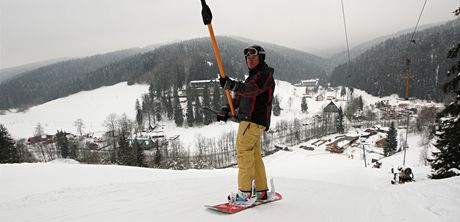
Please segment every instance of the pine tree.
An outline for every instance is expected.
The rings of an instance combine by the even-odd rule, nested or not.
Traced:
[[[15,142],[14,141],[10,136],[6,128],[1,124],[0,125],[0,163],[16,163],[20,162],[19,155],[15,146]]]
[[[119,144],[118,153],[118,158],[117,160],[118,164],[130,166],[133,165],[133,153],[129,143],[127,139],[127,134],[124,132],[120,132],[120,134],[118,140],[118,146]]]
[[[148,119],[148,127],[149,129],[152,125],[152,114],[153,106],[152,101],[150,98],[149,94],[144,94],[142,97],[142,105],[141,103],[142,111],[142,115]],[[154,121],[154,118],[153,119]]]
[[[203,90],[203,107],[210,107],[210,99],[209,94],[208,85],[206,85]],[[204,124],[207,125],[208,125],[213,122],[213,115],[209,112],[204,112]]]
[[[162,120],[162,114],[161,114],[162,112],[161,103],[160,102],[156,103],[157,105],[155,107],[155,117],[158,122]]]
[[[136,119],[138,132],[142,132],[143,130],[143,115],[142,108],[138,99],[136,99],[135,105],[136,115]]]
[[[446,107],[438,116],[436,130],[437,141],[435,146],[439,150],[433,153],[434,159],[430,161],[433,171],[429,178],[438,179],[460,175],[460,138],[459,134],[460,130],[460,89],[458,89],[460,78],[460,59],[449,69],[448,76],[452,75],[453,77],[451,80],[444,84],[443,89],[445,93],[453,93],[457,95],[453,102],[449,103]],[[460,42],[455,47],[449,50],[447,57],[451,59],[457,58],[460,51]],[[460,15],[460,8],[453,12],[456,16]]]
[[[219,85],[220,84],[214,84],[214,88],[213,93],[214,91],[212,102],[212,108],[215,110],[220,110],[221,106],[221,104],[220,104],[222,99],[221,96],[221,92],[220,94],[221,89]]]
[[[360,97],[359,95],[358,100],[358,104],[357,102],[358,109],[362,111],[364,107],[364,103],[361,95]]]
[[[278,96],[275,95],[273,102],[273,112],[274,116],[279,116],[281,111],[281,109],[279,101]]]
[[[186,117],[187,125],[190,127],[194,126],[195,120],[193,109],[193,103],[192,98],[190,94],[191,91],[189,86],[187,86],[187,104]]]
[[[133,149],[136,155],[136,161],[135,165],[141,167],[145,167],[146,165],[144,163],[145,156],[144,153],[144,149],[143,145],[139,142],[137,138],[135,138],[133,142]]]
[[[154,165],[159,168],[161,165],[161,163],[163,159],[163,157],[160,150],[159,146],[158,141],[154,142],[156,143],[154,159]]]
[[[346,94],[346,88],[343,86],[342,85],[340,96],[343,98]]]
[[[69,158],[70,154],[70,151],[69,142],[65,132],[61,131],[58,131],[56,134],[57,145],[57,149],[60,150],[62,158]]]
[[[73,159],[77,159],[77,153],[78,145],[78,141],[70,140],[69,141],[69,154],[68,158]]]
[[[339,112],[337,118],[336,124],[336,128],[338,133],[344,133],[343,118],[344,117],[342,108],[340,106],[339,108]]]
[[[183,110],[181,106],[177,90],[177,88],[175,88],[174,91],[174,120],[177,126],[181,127],[182,126],[184,121],[183,114]]]
[[[173,116],[174,110],[172,104],[171,98],[168,93],[167,97],[165,98],[164,99],[165,109],[167,116],[168,119],[171,120],[173,119],[174,115]]]
[[[308,111],[308,106],[306,101],[306,97],[303,97],[302,100],[301,106],[301,110],[304,114],[305,113]]]
[[[396,152],[398,144],[397,143],[397,132],[395,128],[394,122],[391,122],[390,128],[388,132],[387,138],[385,139],[384,150],[384,156],[390,156]]]
[[[200,126],[202,125],[204,121],[204,117],[202,109],[202,106],[199,97],[196,97],[195,100],[195,121],[196,125]]]

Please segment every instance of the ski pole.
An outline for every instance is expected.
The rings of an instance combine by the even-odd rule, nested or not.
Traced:
[[[205,0],[201,0],[202,7],[202,11],[201,11],[204,24],[207,25],[212,42],[215,55],[217,60],[218,66],[220,72],[220,76],[225,79],[225,74],[220,55],[216,39],[214,33],[213,28],[211,23],[212,19],[212,15],[211,11],[209,7],[206,3]],[[232,99],[230,92],[230,90],[226,89],[226,94],[232,115],[235,116],[235,111],[233,106]]]

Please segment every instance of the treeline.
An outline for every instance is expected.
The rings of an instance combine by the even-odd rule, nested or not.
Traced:
[[[460,38],[460,18],[442,25],[417,32],[414,40],[410,39],[411,35],[407,34],[396,38],[389,39],[365,52],[356,58],[352,60],[350,64],[343,64],[336,67],[333,71],[329,79],[332,85],[337,86],[342,85],[361,89],[373,95],[382,97],[396,93],[401,97],[405,97],[405,81],[406,59],[410,59],[410,69],[412,74],[412,78],[409,82],[409,96],[425,99],[433,99],[441,102],[445,97],[441,89],[441,85],[447,80],[446,72],[454,62],[446,59],[447,51],[455,44],[457,44]]]
[[[114,164],[145,167],[173,169],[183,169],[222,168],[234,165],[236,161],[235,140],[236,132],[232,131],[225,133],[218,137],[210,138],[200,135],[196,137],[192,148],[185,149],[179,139],[171,139],[163,138],[147,140],[140,138],[141,134],[133,133],[137,124],[124,115],[120,116],[112,114],[106,118],[104,125],[106,129],[103,140],[105,145],[101,147],[94,146],[94,141],[84,136],[77,136],[61,131],[56,132],[54,142],[45,141],[28,145],[23,141],[14,141],[9,135],[6,129],[0,124],[0,157],[2,163],[49,161],[60,158],[71,158],[83,163],[98,164]],[[287,144],[294,145],[312,138],[326,135],[337,131],[332,125],[326,128],[324,123],[320,122],[305,124],[307,119],[296,119],[288,121],[282,121],[278,123],[262,137],[263,155],[268,155],[277,151],[275,144]]]
[[[175,87],[171,90],[162,91],[162,87],[155,88],[155,84],[150,84],[149,92],[145,94],[139,99],[137,99],[135,104],[136,114],[136,132],[143,132],[147,126],[147,128],[151,128],[165,118],[174,121],[178,127],[189,127],[207,125],[217,120],[215,114],[205,110],[204,107],[210,108],[214,110],[219,111],[224,103],[220,86],[215,82],[210,82],[203,88],[198,88],[192,89],[188,84],[185,90],[181,90]],[[186,95],[179,96],[179,93]]]
[[[0,84],[0,110],[15,108],[25,108],[52,100],[85,90],[90,90],[126,81],[130,84],[139,83],[152,83],[163,91],[169,90],[175,87],[181,88],[192,80],[215,79],[219,73],[212,45],[209,38],[202,38],[161,46],[149,52],[129,51],[112,55],[103,55],[68,61],[46,66],[23,74]],[[325,72],[323,66],[327,63],[323,59],[306,53],[278,46],[266,47],[268,63],[276,69],[275,74],[277,79],[295,82],[301,79],[316,78],[325,79]],[[227,75],[242,79],[247,72],[247,68],[241,51],[251,43],[249,43],[226,37],[219,37],[218,40],[223,64]]]

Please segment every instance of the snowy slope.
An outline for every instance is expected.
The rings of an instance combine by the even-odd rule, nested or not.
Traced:
[[[383,169],[364,168],[358,153],[354,159],[349,159],[346,155],[330,154],[321,149],[306,151],[295,147],[292,152],[281,151],[265,158],[268,175],[275,177],[276,189],[284,195],[284,199],[278,202],[258,207],[233,215],[224,215],[204,209],[203,205],[225,201],[227,192],[235,190],[237,169],[176,171],[115,166],[72,164],[67,161],[57,161],[53,163],[21,164],[0,165],[0,214],[3,221],[137,221],[261,221],[268,222],[291,221],[361,221],[365,222],[392,221],[432,221],[452,222],[460,220],[460,177],[434,181],[425,178],[429,170],[417,161],[420,148],[414,147],[407,151],[409,165],[415,170],[417,182],[401,185],[390,185],[391,176],[388,169],[402,159],[400,153],[383,160]],[[410,137],[410,143],[416,143],[419,137]]]
[[[63,130],[77,134],[74,122],[79,118],[83,119],[85,126],[84,132],[94,132],[101,135],[104,130],[103,123],[108,115],[112,113],[119,115],[126,113],[132,119],[134,119],[135,107],[135,102],[140,96],[148,91],[148,85],[135,85],[129,86],[124,82],[112,86],[104,87],[90,91],[84,91],[62,98],[51,101],[31,108],[25,112],[6,112],[5,115],[0,115],[0,123],[4,124],[10,133],[15,138],[27,138],[33,136],[35,127],[39,122],[44,128],[46,134],[54,134],[59,130]]]

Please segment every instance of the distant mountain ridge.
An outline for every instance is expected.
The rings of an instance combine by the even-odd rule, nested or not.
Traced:
[[[366,51],[379,44],[386,40],[407,34],[413,32],[414,28],[405,29],[388,35],[382,36],[360,44],[350,49],[350,59],[354,59]],[[348,61],[347,51],[343,51],[330,55],[332,56],[324,57],[330,60],[332,69],[330,71],[337,66],[344,63],[347,63]],[[417,28],[419,32],[428,28],[435,27],[444,24],[444,23],[439,23],[424,25]]]
[[[458,43],[460,39],[460,19],[456,19],[438,26],[425,29],[416,33],[415,38],[415,43],[410,42],[411,34],[406,34],[401,36],[388,39],[364,52],[351,61],[349,65],[346,63],[339,65],[333,70],[329,78],[330,82],[333,86],[343,85],[361,89],[375,96],[385,96],[393,94],[397,94],[404,99],[405,96],[405,86],[404,75],[406,67],[406,58],[410,59],[410,67],[412,75],[409,85],[409,96],[424,99],[432,99],[441,101],[446,97],[439,87],[447,81],[447,69],[455,62],[447,59],[447,52],[453,45]]]
[[[0,70],[0,83],[6,80],[14,77],[23,73],[45,66],[60,62],[67,60],[70,60],[70,58],[55,58],[57,59],[52,59],[44,61],[31,63],[12,67],[1,69]]]
[[[111,53],[63,62],[44,67],[22,74],[17,78],[10,79],[0,84],[0,110],[15,108],[22,108],[39,104],[85,90],[90,90],[126,81],[130,84],[137,83],[151,83],[159,90],[170,90],[173,86],[181,87],[191,80],[208,79],[217,78],[218,70],[212,45],[209,38],[199,38],[156,47],[152,50],[123,50]],[[267,62],[275,68],[275,75],[277,79],[294,82],[306,78],[317,78],[324,79],[325,75],[324,66],[328,62],[319,57],[306,53],[278,46],[266,45],[267,56]],[[227,75],[241,79],[247,71],[242,50],[250,44],[230,37],[218,37],[219,47]]]
[[[126,81],[130,84],[139,83],[150,83],[156,90],[167,91],[175,87],[182,87],[190,81],[216,78],[219,72],[212,45],[209,38],[200,38],[164,45],[155,45],[147,47],[115,51],[110,53],[56,63],[21,73],[0,83],[0,110],[15,108],[25,108],[85,90],[90,90]],[[405,49],[409,40],[409,33],[383,41],[382,37],[366,43],[352,50],[352,62],[338,65],[346,58],[343,54],[327,59],[301,51],[269,43],[238,37],[217,37],[226,75],[242,79],[247,72],[242,49],[254,43],[262,45],[267,51],[267,63],[275,68],[275,78],[293,83],[303,79],[318,78],[323,84],[329,81],[333,85],[343,85],[362,89],[374,95],[383,96],[397,93],[404,98],[402,74],[405,67]],[[449,64],[446,55],[448,48],[460,38],[460,18],[416,33],[416,45],[409,48],[407,54],[412,60],[411,68],[414,76],[410,88],[410,96],[415,96],[420,98],[442,100],[443,95],[437,87],[447,79],[445,73]]]

